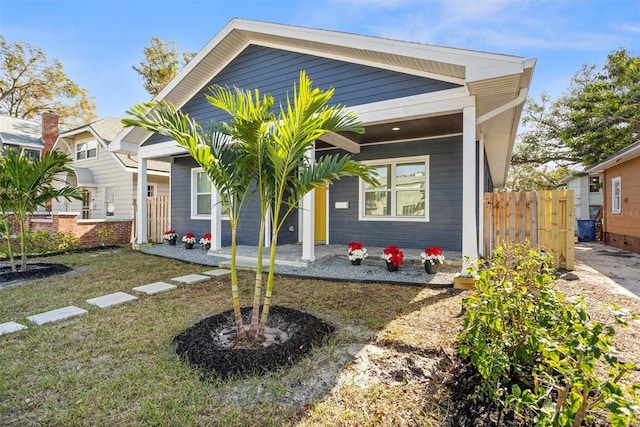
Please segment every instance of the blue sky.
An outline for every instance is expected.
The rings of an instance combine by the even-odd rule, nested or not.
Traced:
[[[60,60],[67,75],[94,97],[99,117],[113,116],[124,117],[126,108],[149,99],[140,77],[131,67],[143,60],[143,49],[155,35],[166,41],[174,40],[181,50],[199,50],[234,17],[319,28],[452,47],[506,54],[538,59],[530,94],[536,97],[544,90],[555,98],[567,89],[571,78],[583,64],[604,65],[608,54],[619,48],[626,48],[635,56],[640,55],[640,0],[293,0],[287,1],[247,0],[0,0],[0,34],[9,42],[19,41],[43,49],[49,58]]]

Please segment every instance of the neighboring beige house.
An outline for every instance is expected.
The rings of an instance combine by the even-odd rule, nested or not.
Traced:
[[[136,157],[112,152],[107,149],[112,140],[123,128],[119,118],[109,117],[59,134],[53,148],[70,156],[73,160],[72,166],[75,174],[65,177],[69,185],[78,186],[85,196],[82,201],[53,201],[51,212],[78,212],[78,220],[101,219],[119,221],[133,220],[136,202],[137,174],[138,167]],[[150,160],[147,164],[148,170],[146,196],[169,196],[169,186],[170,164]]]

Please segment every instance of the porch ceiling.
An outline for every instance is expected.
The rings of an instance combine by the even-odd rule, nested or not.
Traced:
[[[398,121],[381,124],[366,126],[364,134],[358,134],[350,132],[344,132],[339,134],[361,145],[384,142],[408,140],[422,138],[428,138],[446,135],[458,134],[462,133],[462,113],[457,113],[440,116],[414,119],[403,121]],[[331,144],[321,140],[316,143],[316,149],[336,148]]]

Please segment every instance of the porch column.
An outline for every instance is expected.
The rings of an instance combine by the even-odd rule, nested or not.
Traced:
[[[463,153],[462,168],[463,172],[462,177],[462,253],[463,257],[462,274],[466,274],[466,270],[470,262],[477,260],[478,256],[476,212],[477,194],[477,189],[476,182],[478,169],[476,155],[476,110],[475,106],[463,107]],[[464,262],[467,257],[469,262]]]
[[[216,188],[212,186],[211,195],[211,201],[212,205],[211,210],[211,219],[210,230],[212,237],[210,250],[217,250],[221,249],[221,228],[222,212],[220,200],[220,196]]]
[[[136,225],[135,245],[140,245],[148,243],[147,236],[147,187],[147,158],[138,158],[137,185],[137,189],[136,198],[137,202]]]
[[[479,254],[484,256],[484,200],[483,196],[485,191],[485,158],[484,135],[480,133],[478,147],[478,177],[479,175],[478,184],[478,211],[478,240]]]
[[[307,194],[303,196],[301,205],[302,215],[302,260],[311,262],[315,261],[314,244],[314,220],[315,190],[311,190]],[[315,163],[315,143],[313,148],[307,152],[307,158],[310,163]]]

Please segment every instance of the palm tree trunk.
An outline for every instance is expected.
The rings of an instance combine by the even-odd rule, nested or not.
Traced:
[[[238,282],[236,262],[237,240],[237,230],[235,226],[232,229],[231,254],[231,278],[232,300],[235,322],[237,330],[237,340],[245,339],[247,335],[243,322],[240,306],[240,302],[238,286]]]
[[[11,242],[11,226],[9,222],[8,217],[3,217],[2,221],[4,229],[6,233],[7,249],[7,253],[9,257],[10,261],[11,271],[17,271],[13,252],[13,248]]]
[[[275,262],[277,247],[277,231],[274,230],[271,243],[270,260],[270,266],[265,294],[263,307],[259,326],[257,336],[259,340],[263,340],[269,314],[272,297],[272,293],[274,284]]]
[[[26,244],[26,217],[24,218],[20,218],[19,221],[21,229],[20,232],[21,259],[21,271],[25,271],[27,268],[27,264],[26,259],[27,261]]]
[[[258,337],[259,328],[260,308],[263,275],[262,270],[262,260],[264,248],[265,215],[261,215],[257,253],[256,278],[255,276],[254,294],[253,305],[249,335],[250,338],[256,340]]]

